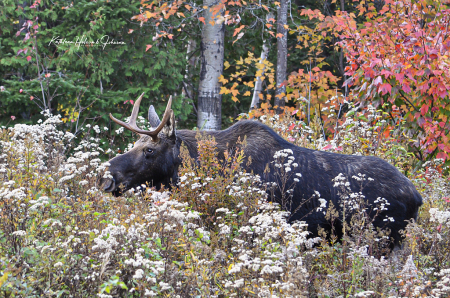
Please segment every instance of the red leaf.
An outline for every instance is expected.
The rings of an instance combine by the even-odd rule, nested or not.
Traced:
[[[32,96],[30,96],[30,100],[33,100],[35,98]]]
[[[384,69],[381,71],[381,75],[384,75],[387,80],[392,74],[390,71]]]
[[[11,118],[13,120],[15,120],[16,117],[12,115]]]
[[[293,123],[289,126],[288,130],[290,131],[295,127],[295,123]]]
[[[443,161],[448,160],[448,158],[449,158],[447,153],[443,152],[439,152],[436,156],[436,158],[439,158],[445,160]]]
[[[279,88],[286,86],[287,86],[287,81],[285,81],[279,85]]]
[[[296,115],[297,114],[299,110],[294,110],[292,113],[292,115]]]
[[[19,93],[22,93],[23,91],[23,89],[21,89],[20,88]]]
[[[206,25],[205,20],[205,18],[203,17],[199,17],[198,20],[202,22],[204,22],[202,23]]]
[[[146,51],[145,49],[146,53],[151,47],[152,49],[152,45],[146,45]]]
[[[339,146],[334,149],[337,151],[343,151],[343,147],[341,146]]]
[[[321,149],[323,150],[327,150],[332,148],[332,145],[330,144],[325,146]]]
[[[422,115],[425,116],[425,115],[428,111],[429,110],[429,106],[427,105],[422,105],[422,107],[420,109]]]
[[[392,87],[389,83],[385,83],[381,85],[379,89],[379,92],[382,92],[382,95],[384,95],[388,93],[391,93],[391,89]]]
[[[403,84],[402,85],[402,90],[406,93],[410,93],[411,91],[409,84],[405,83]]]
[[[31,60],[31,56],[27,56],[26,58],[28,62]]]

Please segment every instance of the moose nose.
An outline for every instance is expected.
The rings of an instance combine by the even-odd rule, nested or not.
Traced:
[[[103,178],[101,182],[101,184],[103,191],[107,192],[111,192],[115,190],[115,180],[112,178]]]

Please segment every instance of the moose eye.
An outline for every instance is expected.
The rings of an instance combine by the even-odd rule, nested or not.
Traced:
[[[153,149],[149,148],[146,148],[144,151],[146,155],[150,155],[153,154]]]

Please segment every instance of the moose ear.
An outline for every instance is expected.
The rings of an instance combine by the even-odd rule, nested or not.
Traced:
[[[174,113],[173,110],[170,109],[170,115],[168,120],[164,126],[162,130],[162,131],[166,136],[168,138],[173,138],[176,136],[175,119]]]
[[[150,105],[148,113],[148,119],[150,124],[152,128],[154,128],[158,127],[161,122],[158,115],[157,114],[153,105]]]

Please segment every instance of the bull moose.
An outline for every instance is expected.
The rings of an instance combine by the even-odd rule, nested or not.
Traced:
[[[215,138],[219,155],[225,151],[233,149],[241,139],[246,138],[246,144],[243,150],[246,157],[251,158],[251,163],[244,163],[246,171],[260,176],[262,181],[269,182],[277,181],[274,175],[273,159],[276,152],[281,150],[290,149],[298,166],[294,169],[301,174],[301,179],[292,174],[289,182],[293,184],[291,211],[296,211],[290,216],[290,221],[305,220],[312,235],[318,235],[319,226],[330,232],[332,224],[326,220],[323,212],[311,212],[319,207],[318,198],[314,198],[318,191],[321,198],[333,203],[339,211],[341,197],[338,190],[334,185],[333,179],[338,176],[347,177],[352,192],[362,193],[372,211],[382,199],[386,202],[387,210],[383,210],[373,221],[374,227],[389,228],[394,244],[398,244],[401,239],[399,231],[405,228],[408,220],[417,218],[419,208],[422,204],[422,198],[411,182],[391,164],[377,157],[346,155],[308,149],[296,146],[285,140],[267,126],[256,121],[247,120],[238,122],[226,130],[218,131],[205,131],[204,133]],[[109,169],[112,178],[102,182],[104,192],[111,192],[116,196],[129,189],[146,183],[157,187],[166,186],[176,182],[178,178],[178,169],[182,161],[179,155],[182,143],[186,146],[192,159],[197,157],[197,131],[185,130],[176,130],[174,114],[171,105],[172,99],[170,98],[161,122],[152,105],[149,109],[148,119],[154,130],[142,130],[135,124],[143,94],[135,102],[130,120],[126,123],[115,118],[110,113],[110,118],[118,124],[140,135],[140,138],[129,152],[111,159]],[[359,174],[371,178],[362,190],[356,180]],[[280,193],[275,193],[272,200],[279,200]],[[266,172],[267,167],[272,170]]]

